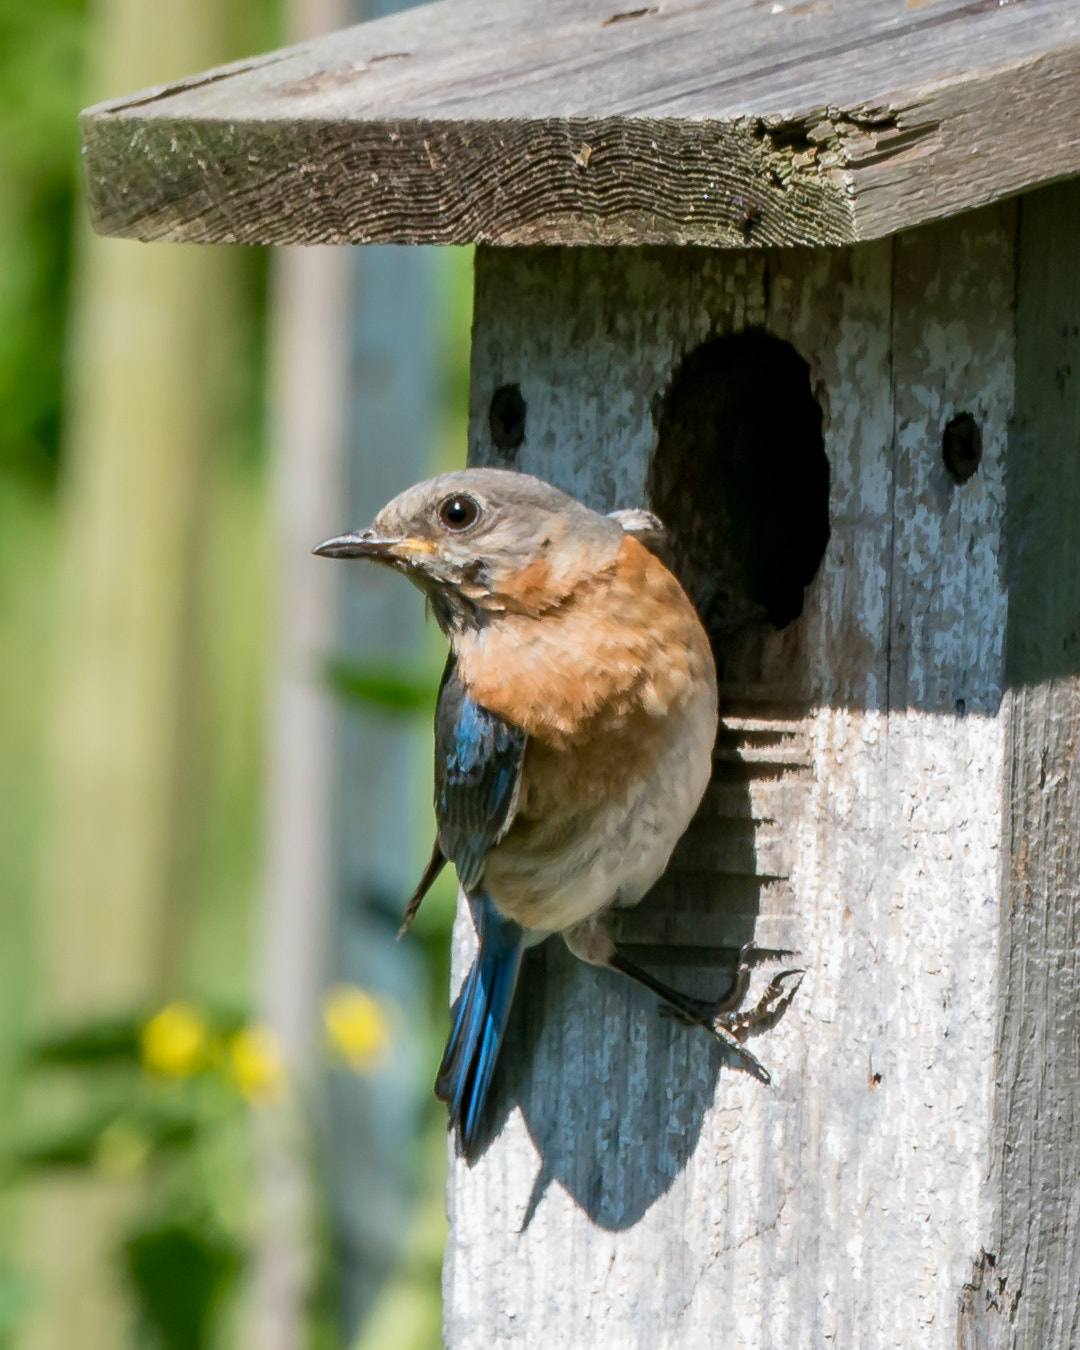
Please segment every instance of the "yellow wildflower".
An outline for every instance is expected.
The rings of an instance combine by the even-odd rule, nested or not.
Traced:
[[[329,1043],[333,1051],[345,1061],[352,1070],[358,1073],[371,1072],[387,1058],[391,1042],[390,1019],[383,1005],[363,989],[354,985],[340,984],[329,990],[323,1005],[323,1021]]]
[[[244,1028],[233,1036],[229,1044],[229,1072],[239,1091],[248,1101],[257,1104],[264,1104],[283,1095],[286,1084],[285,1064],[278,1037],[269,1027],[257,1025]]]
[[[141,1054],[144,1067],[153,1073],[181,1079],[189,1077],[203,1067],[207,1056],[209,1037],[206,1022],[197,1009],[185,1003],[175,1002],[162,1009],[143,1027],[141,1038]]]

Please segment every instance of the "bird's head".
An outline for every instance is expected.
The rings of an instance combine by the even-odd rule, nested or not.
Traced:
[[[624,525],[618,517],[600,515],[554,487],[530,475],[500,469],[474,468],[444,474],[416,485],[399,494],[379,512],[369,528],[326,541],[313,552],[335,558],[366,558],[403,572],[424,591],[441,626],[447,631],[482,625],[498,614],[511,612],[539,614],[562,603],[583,580],[611,568],[625,537]],[[659,523],[645,512],[618,513],[628,521]]]

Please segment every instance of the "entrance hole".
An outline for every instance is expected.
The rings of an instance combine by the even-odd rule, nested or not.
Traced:
[[[658,410],[658,443],[649,481],[650,502],[667,528],[672,564],[695,601],[719,655],[733,635],[749,626],[767,625],[780,630],[802,614],[806,589],[818,570],[829,539],[829,468],[822,437],[822,412],[811,390],[809,367],[790,344],[759,330],[709,340],[684,358]]]

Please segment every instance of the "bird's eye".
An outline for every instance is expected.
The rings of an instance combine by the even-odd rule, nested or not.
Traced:
[[[480,513],[479,505],[473,497],[463,494],[456,494],[445,499],[438,508],[438,516],[441,523],[449,529],[457,531],[466,530],[476,522]]]

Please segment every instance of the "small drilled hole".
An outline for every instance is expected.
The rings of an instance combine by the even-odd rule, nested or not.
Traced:
[[[492,443],[504,458],[511,460],[525,439],[526,405],[518,383],[499,387],[492,396],[489,412],[489,427]]]
[[[956,484],[964,484],[977,472],[982,456],[982,441],[981,430],[973,415],[967,412],[962,412],[952,418],[945,428],[942,440],[942,450],[944,465]]]

